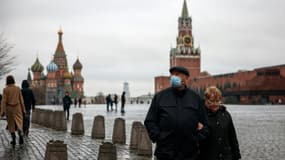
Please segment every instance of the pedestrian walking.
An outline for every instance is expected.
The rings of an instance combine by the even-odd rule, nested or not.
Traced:
[[[111,103],[111,95],[109,93],[106,98],[107,112],[109,112],[109,107]]]
[[[117,111],[118,97],[116,93],[114,96],[114,98],[115,110],[117,113]]]
[[[11,134],[12,138],[12,139],[11,143],[14,148],[16,144],[16,137],[15,132],[18,131],[19,139],[19,143],[21,146],[24,142],[23,137],[23,114],[26,114],[26,112],[23,99],[20,88],[19,87],[15,85],[15,81],[13,76],[9,75],[6,79],[6,86],[3,90],[3,95],[1,105],[1,110],[0,115],[2,116],[6,115],[8,123],[8,129]]]
[[[241,159],[241,155],[234,125],[230,114],[227,110],[225,106],[221,104],[222,95],[219,89],[214,86],[210,86],[212,87],[207,88],[205,92],[205,104],[207,111],[208,118],[209,124],[209,130],[210,132],[208,137],[200,143],[201,152],[199,160],[237,160]]]
[[[76,109],[77,103],[77,98],[74,98],[74,106]]]
[[[69,120],[69,112],[70,106],[72,103],[72,101],[69,95],[69,92],[67,91],[66,90],[65,95],[63,99],[63,108],[66,113],[67,111],[67,120]]]
[[[110,96],[110,101],[111,111],[113,111],[113,99],[111,95]]]
[[[121,113],[125,113],[125,104],[126,102],[125,91],[123,91],[121,97]]]
[[[168,88],[156,94],[153,98],[148,112],[144,122],[150,138],[156,145],[155,153],[154,154],[158,160],[197,160],[198,152],[198,142],[203,139],[208,135],[208,125],[206,111],[202,100],[199,95],[187,87],[187,81],[189,78],[189,73],[187,69],[183,67],[172,67],[170,70],[171,75],[170,80],[171,87]]]
[[[1,111],[1,106],[2,98],[2,94],[0,94],[0,109]]]
[[[23,131],[24,135],[28,136],[29,132],[30,125],[30,121],[31,109],[35,109],[35,98],[33,92],[29,87],[29,84],[27,80],[23,80],[22,83],[22,87],[21,91],[23,98],[26,112],[27,113],[23,115]]]
[[[83,99],[79,98],[78,101],[79,108],[81,108],[82,100]]]

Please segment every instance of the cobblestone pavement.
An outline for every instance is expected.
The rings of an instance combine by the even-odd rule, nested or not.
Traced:
[[[250,108],[245,108],[248,106],[238,106],[237,108],[233,107],[229,108],[232,115],[236,128],[239,140],[242,157],[243,160],[285,160],[285,106],[272,106],[268,105],[266,106],[250,106]]]
[[[98,155],[99,147],[102,141],[103,140],[95,140],[88,136],[76,136],[72,135],[68,132],[56,131],[33,124],[30,130],[30,133],[28,137],[25,137],[25,142],[24,146],[16,145],[15,149],[9,144],[11,139],[10,135],[5,129],[1,129],[0,134],[1,149],[0,150],[0,160],[19,160],[17,159],[25,160],[39,160],[44,159],[45,153],[45,148],[48,141],[53,139],[56,140],[63,140],[67,144],[68,152],[68,160],[82,160],[91,159],[96,160]],[[120,160],[132,159],[141,160],[148,160],[152,158],[138,156],[132,151],[129,150],[127,145],[117,145],[117,158]],[[5,127],[6,123],[2,121],[0,121],[1,128]]]
[[[117,145],[118,155],[118,159],[125,160],[129,159],[134,160],[148,160],[152,158],[141,157],[137,156],[134,152],[129,150],[128,147],[130,136],[131,125],[133,121],[143,121],[149,106],[141,105],[137,105],[127,106],[127,111],[125,115],[122,115],[118,112],[105,112],[105,107],[100,105],[93,106],[95,105],[81,108],[71,108],[71,115],[79,111],[84,115],[85,135],[83,136],[74,136],[70,134],[71,121],[68,122],[68,132],[59,132],[33,124],[30,133],[29,137],[25,139],[25,147],[16,146],[14,151],[9,144],[10,136],[4,129],[6,122],[0,119],[0,159],[9,159],[33,160],[44,159],[45,149],[46,144],[50,139],[59,140],[64,140],[68,147],[68,158],[72,160],[75,159],[97,159],[98,150],[101,143],[101,141],[90,139],[94,116],[98,115],[102,115],[105,117],[106,129],[106,141],[111,141],[114,119],[118,117],[126,118],[126,123],[127,145]],[[229,110],[232,115],[236,128],[243,160],[285,160],[285,106],[276,106],[266,105],[262,106],[258,105],[253,106],[227,105]],[[42,108],[62,109],[59,106],[39,106]]]

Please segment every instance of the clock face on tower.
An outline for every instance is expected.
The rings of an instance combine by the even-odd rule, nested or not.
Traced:
[[[185,35],[183,38],[183,44],[186,46],[192,46],[192,37],[188,35]]]

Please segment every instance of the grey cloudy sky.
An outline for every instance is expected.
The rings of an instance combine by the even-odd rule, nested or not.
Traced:
[[[132,97],[154,91],[154,77],[158,75],[168,75],[170,45],[175,46],[178,25],[177,21],[182,9],[183,0],[64,0],[0,0],[0,32],[3,32],[5,37],[14,47],[10,53],[17,56],[17,65],[13,73],[18,83],[27,76],[27,68],[33,64],[38,53],[40,61],[44,66],[48,64],[55,51],[58,39],[57,32],[60,25],[64,31],[63,42],[67,56],[70,70],[78,55],[83,65],[83,75],[85,79],[85,95],[95,95],[100,91],[107,93],[121,93],[124,81],[129,82]],[[251,69],[259,67],[284,64],[285,58],[283,51],[285,50],[285,10],[285,0],[220,0],[216,1],[210,0],[187,0],[189,12],[192,17],[192,21],[195,47],[200,45],[202,51],[201,68],[212,74],[234,72],[240,69]],[[3,78],[0,82],[0,89],[5,85]]]

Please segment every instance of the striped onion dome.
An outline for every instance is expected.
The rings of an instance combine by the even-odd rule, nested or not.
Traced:
[[[43,65],[40,63],[38,57],[37,58],[35,62],[31,67],[32,72],[42,72],[44,69]]]
[[[58,66],[55,64],[53,60],[47,65],[47,67],[46,68],[48,72],[54,72],[58,70]]]

